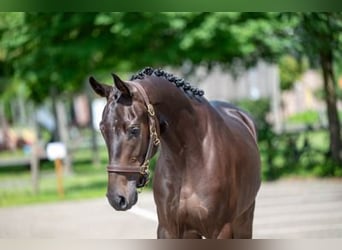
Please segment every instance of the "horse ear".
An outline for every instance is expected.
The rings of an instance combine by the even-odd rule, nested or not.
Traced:
[[[103,97],[109,98],[108,97],[113,88],[112,86],[107,85],[99,83],[93,76],[89,77],[89,82],[94,91],[99,95]]]
[[[131,93],[129,88],[127,84],[128,83],[126,83],[117,76],[116,74],[112,73],[113,81],[114,79],[114,84],[119,91],[125,96],[131,96]]]

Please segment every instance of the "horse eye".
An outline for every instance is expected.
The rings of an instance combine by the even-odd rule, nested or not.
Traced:
[[[128,128],[128,136],[131,137],[138,137],[140,133],[140,128],[137,126],[132,126]]]

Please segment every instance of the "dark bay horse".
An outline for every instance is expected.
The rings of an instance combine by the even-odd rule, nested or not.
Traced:
[[[251,119],[241,110],[228,103],[220,102],[208,102],[203,96],[203,92],[182,79],[160,69],[145,68],[126,82],[113,73],[114,87],[97,82],[92,76],[89,81],[96,93],[107,98],[100,127],[107,146],[109,156],[107,197],[111,205],[117,210],[127,210],[137,202],[137,187],[144,186],[148,178],[148,164],[151,157],[160,149],[153,180],[153,189],[159,222],[157,232],[158,238],[251,238],[255,199],[260,186],[260,158],[257,144],[255,127]]]

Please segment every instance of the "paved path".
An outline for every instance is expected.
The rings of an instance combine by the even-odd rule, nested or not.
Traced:
[[[117,212],[112,209],[105,198],[83,201],[27,206],[12,208],[0,208],[0,238],[95,238],[99,239],[106,238],[156,238],[157,221],[152,194],[148,192],[140,194],[137,206],[127,212]],[[286,238],[342,238],[342,180],[288,180],[271,183],[263,183],[257,199],[254,228],[254,238]]]

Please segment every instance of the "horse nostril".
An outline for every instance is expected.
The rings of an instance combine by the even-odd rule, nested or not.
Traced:
[[[127,208],[128,204],[126,199],[125,198],[125,197],[119,195],[118,198],[118,204],[121,210],[122,208],[123,210]]]

